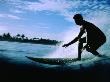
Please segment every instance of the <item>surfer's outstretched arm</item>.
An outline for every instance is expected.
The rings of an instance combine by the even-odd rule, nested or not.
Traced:
[[[67,47],[72,44],[78,41],[85,32],[84,30],[86,29],[82,28],[81,27],[79,35],[73,40],[67,44],[65,44],[61,47]]]
[[[67,44],[65,44],[61,47],[67,47],[72,44],[76,42],[77,40],[78,42],[78,37],[76,37],[76,38]]]

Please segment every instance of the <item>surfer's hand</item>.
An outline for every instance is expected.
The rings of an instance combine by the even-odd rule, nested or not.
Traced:
[[[65,47],[65,48],[69,46],[68,44],[65,44],[61,47]]]

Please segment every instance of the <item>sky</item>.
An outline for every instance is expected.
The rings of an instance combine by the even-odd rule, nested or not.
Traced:
[[[79,13],[83,15],[84,19],[93,23],[101,29],[108,37],[109,40],[110,24],[110,1],[108,0],[0,0],[0,34],[6,33],[8,32],[12,34],[13,36],[19,33],[20,34],[24,34],[29,37],[47,38],[52,39],[60,40],[64,40],[64,38],[68,39],[71,38],[79,32],[79,28],[76,28],[79,26],[77,26],[72,18],[75,14]]]

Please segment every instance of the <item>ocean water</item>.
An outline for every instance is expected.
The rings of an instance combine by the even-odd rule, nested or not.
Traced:
[[[60,46],[56,46],[46,45],[36,44],[22,43],[14,42],[0,41],[0,57],[1,59],[5,59],[7,62],[17,64],[25,64],[43,67],[46,68],[52,68],[63,67],[60,65],[61,66],[57,65],[54,65],[44,64],[36,62],[33,61],[27,58],[26,56],[33,57],[41,57],[39,58],[45,57],[43,58],[47,57],[46,58],[52,57],[50,58],[75,58],[77,57],[77,53],[74,53],[74,48],[73,46],[72,46],[68,48],[63,48]],[[71,63],[64,65],[63,66],[64,68],[79,69],[82,67],[80,66],[86,67],[93,66],[95,61],[101,60],[101,58],[97,57],[96,57],[93,55],[89,53],[85,52],[83,53],[82,54],[82,58],[87,58],[87,60],[83,61],[84,60],[80,61],[79,61]],[[109,63],[107,62],[103,61],[106,63]],[[76,47],[75,50],[77,50]],[[70,51],[72,51],[73,49],[73,52]]]
[[[37,44],[22,43],[14,42],[0,41],[0,58],[7,59],[5,60],[11,63],[17,63],[15,64],[20,63],[24,64],[23,63],[29,64],[31,61],[30,60],[26,58],[26,56],[35,57],[42,57],[46,56],[51,53],[55,51],[56,50],[56,46],[45,45]]]

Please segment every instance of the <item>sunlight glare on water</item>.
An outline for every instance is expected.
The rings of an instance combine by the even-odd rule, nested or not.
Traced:
[[[69,29],[68,31],[66,31],[64,36],[65,36],[63,39],[64,42],[56,49],[56,51],[50,54],[49,55],[50,58],[76,58],[77,56],[77,49],[78,51],[77,47],[78,43],[76,42],[75,44],[71,45],[70,46],[66,48],[62,47],[63,44],[66,44],[72,40],[78,35],[79,29],[80,28],[73,28]]]

